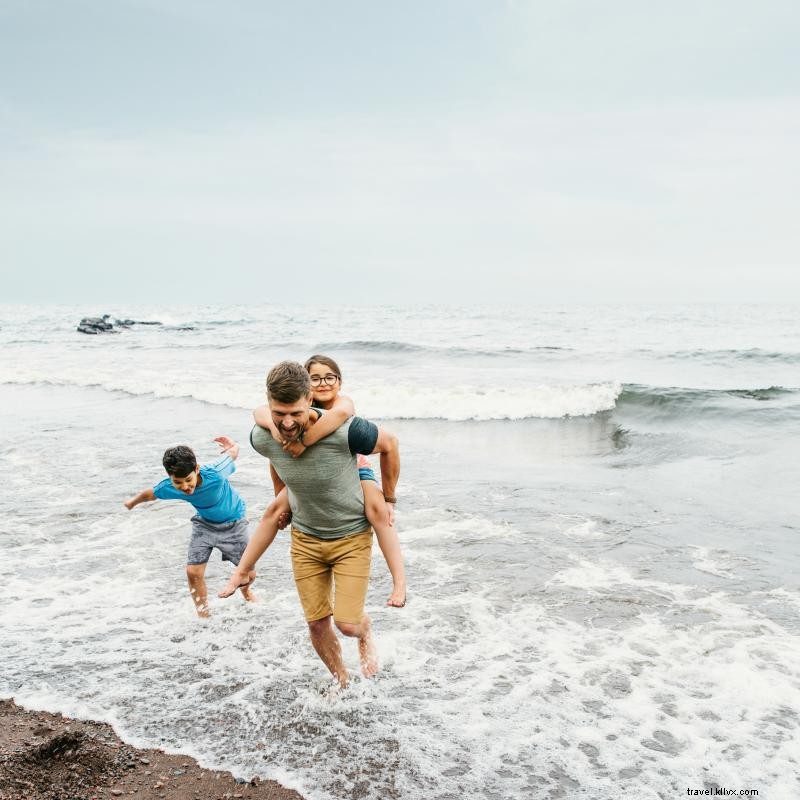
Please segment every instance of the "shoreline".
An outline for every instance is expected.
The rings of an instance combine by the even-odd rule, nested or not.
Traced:
[[[159,749],[140,749],[124,742],[108,723],[80,720],[44,711],[28,711],[16,704],[12,698],[0,699],[0,800],[59,800],[68,796],[72,800],[112,800],[117,797],[134,797],[140,800],[303,800],[302,795],[273,781],[261,781],[257,778],[245,783],[238,782],[230,772],[207,769],[200,766],[194,758],[178,754],[170,755]]]

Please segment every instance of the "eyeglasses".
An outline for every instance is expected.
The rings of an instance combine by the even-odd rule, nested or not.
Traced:
[[[316,387],[323,383],[329,386],[334,386],[339,379],[339,377],[331,372],[323,376],[316,375],[310,376],[310,381],[311,385]]]

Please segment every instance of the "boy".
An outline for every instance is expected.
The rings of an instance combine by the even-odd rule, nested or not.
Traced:
[[[146,489],[123,503],[130,510],[140,503],[161,499],[177,499],[189,502],[198,513],[191,519],[192,528],[186,570],[191,595],[199,617],[209,617],[207,590],[204,575],[213,548],[219,549],[223,558],[237,566],[248,543],[248,522],[245,516],[245,503],[226,478],[236,470],[234,462],[239,453],[239,445],[224,435],[214,439],[221,447],[224,455],[212,464],[199,466],[194,453],[190,448],[182,445],[166,449],[162,463],[169,477],[152,488]],[[255,597],[249,590],[256,573],[250,570],[247,582],[239,586],[246,601],[254,601]]]

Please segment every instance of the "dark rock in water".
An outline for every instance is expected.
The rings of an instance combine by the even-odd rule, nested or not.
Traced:
[[[94,334],[105,332],[113,332],[113,324],[109,321],[108,314],[103,317],[88,317],[81,320],[77,328],[79,332]]]
[[[86,334],[111,333],[119,333],[118,328],[128,328],[134,325],[163,325],[158,321],[139,321],[128,319],[116,319],[107,314],[100,317],[91,317],[83,318],[77,327],[77,331]]]

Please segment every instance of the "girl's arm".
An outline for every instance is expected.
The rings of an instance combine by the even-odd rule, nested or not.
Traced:
[[[303,450],[331,434],[355,414],[354,402],[347,396],[339,394],[332,407],[323,414],[319,415],[317,422],[306,430],[302,437]]]
[[[355,413],[353,401],[347,396],[339,395],[331,408],[321,415],[316,423],[304,432],[303,439],[303,444],[307,447],[312,445],[334,432]]]

